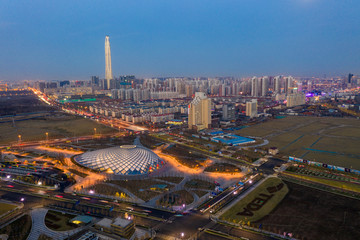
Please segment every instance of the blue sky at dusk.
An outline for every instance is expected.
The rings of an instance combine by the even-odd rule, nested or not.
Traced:
[[[133,74],[139,77],[174,76],[233,76],[237,77],[285,74],[300,76],[344,75],[349,72],[360,74],[360,0],[210,0],[206,1],[188,0],[177,1],[165,0],[97,1],[93,0],[61,1],[4,1],[0,0],[0,80],[10,80],[37,79],[41,80],[88,79],[92,75],[104,76],[104,40],[106,35],[110,35],[113,72],[115,76],[129,74]]]

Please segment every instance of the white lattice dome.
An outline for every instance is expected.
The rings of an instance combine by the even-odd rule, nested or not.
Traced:
[[[75,157],[74,160],[81,165],[88,168],[99,171],[105,171],[117,175],[133,175],[146,174],[156,169],[161,167],[164,163],[157,155],[150,150],[140,146],[134,145],[124,145],[119,147],[115,147],[99,150],[88,152]]]

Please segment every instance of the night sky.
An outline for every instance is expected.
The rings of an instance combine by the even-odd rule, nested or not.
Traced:
[[[100,1],[91,0],[61,1],[26,1],[0,1],[0,80],[38,80],[89,79],[91,75],[105,76],[104,43],[106,34],[110,36],[113,72],[115,76],[130,74],[142,77],[179,76],[231,76],[240,77],[269,75],[324,76],[344,75],[349,72],[360,73],[360,0],[203,0],[184,0]]]

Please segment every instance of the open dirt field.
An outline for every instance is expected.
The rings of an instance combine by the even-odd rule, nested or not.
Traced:
[[[360,201],[330,193],[321,191],[289,182],[285,182],[290,191],[281,203],[269,215],[257,222],[257,224],[262,224],[263,229],[279,233],[290,232],[294,234],[293,236],[298,239],[316,240],[327,239],[340,239],[345,240],[356,239],[360,239]]]
[[[113,129],[97,123],[91,120],[65,114],[58,112],[53,108],[40,101],[31,91],[14,91],[14,92],[10,92],[4,96],[0,97],[0,144],[6,144],[12,142],[18,141],[18,135],[21,135],[21,140],[23,141],[46,140],[46,132],[48,132],[50,139],[88,135],[94,134],[94,127],[98,135],[117,131]]]
[[[356,169],[360,169],[360,154],[358,146],[360,146],[360,120],[355,119],[335,118],[286,116],[285,118],[272,120],[237,131],[237,134],[244,136],[257,136],[265,138],[270,142],[268,147],[278,147],[282,154],[303,158],[309,160],[347,167]]]

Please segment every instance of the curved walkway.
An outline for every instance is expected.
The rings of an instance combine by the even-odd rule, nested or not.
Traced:
[[[41,234],[44,234],[54,239],[64,239],[83,229],[82,227],[77,228],[73,230],[65,231],[54,231],[48,228],[45,224],[45,218],[46,214],[48,211],[48,209],[42,208],[37,208],[32,210],[30,214],[32,219],[32,226],[31,231],[27,239],[28,240],[37,240]]]

